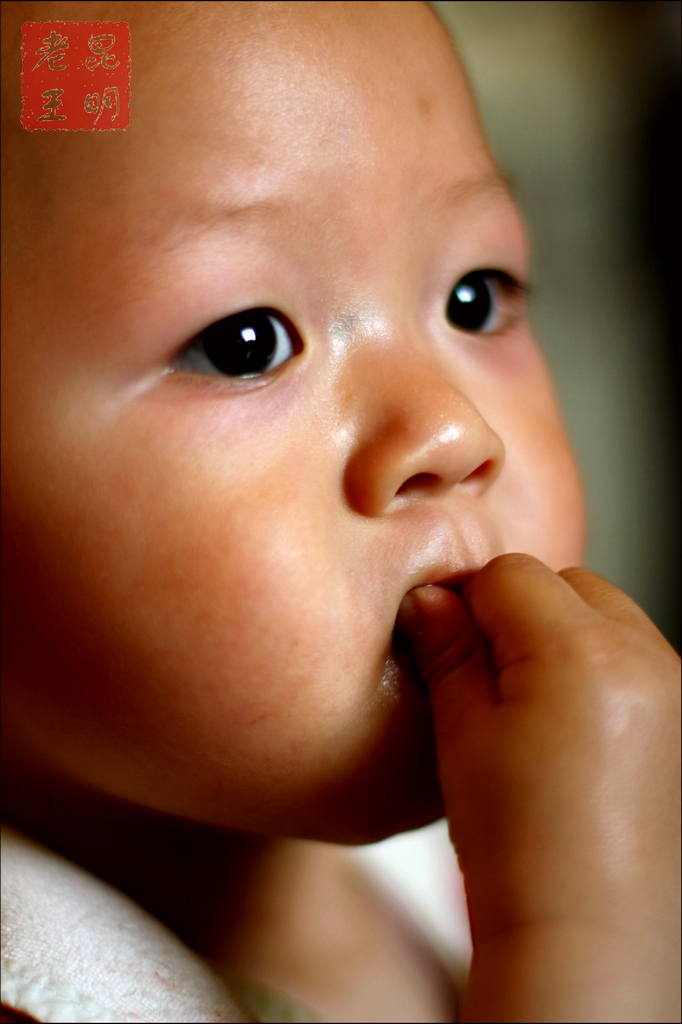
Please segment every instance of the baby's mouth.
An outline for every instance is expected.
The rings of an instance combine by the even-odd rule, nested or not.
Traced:
[[[393,629],[391,646],[387,662],[387,668],[391,662],[395,666],[394,670],[411,682],[428,698],[428,688],[419,670],[412,654],[411,644],[407,634],[400,624],[400,613],[398,615]],[[418,586],[437,586],[459,593],[475,573],[474,569],[422,584]]]
[[[388,659],[392,657],[400,673],[407,677],[424,695],[428,697],[428,689],[417,668],[411,653],[409,642],[404,632],[396,625],[393,630],[391,648]]]

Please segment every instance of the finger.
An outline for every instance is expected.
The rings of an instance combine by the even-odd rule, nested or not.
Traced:
[[[581,567],[571,567],[560,571],[559,574],[590,607],[611,619],[637,629],[643,629],[662,638],[660,632],[646,614],[630,597],[617,587],[596,573]]]
[[[477,625],[491,645],[495,667],[500,671],[513,664],[541,657],[543,661],[551,653],[556,658],[561,648],[573,636],[595,621],[596,613],[567,581],[536,559],[524,554],[511,554],[493,559],[471,579],[462,592],[462,597],[470,608]]]
[[[397,622],[398,628],[408,641],[415,664],[429,690],[437,733],[462,728],[474,710],[491,707],[495,700],[495,676],[487,645],[469,610],[458,595],[442,587],[426,586],[410,592],[401,604]]]

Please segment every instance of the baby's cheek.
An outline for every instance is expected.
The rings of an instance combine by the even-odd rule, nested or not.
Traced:
[[[503,525],[504,551],[518,551],[532,554],[556,571],[571,565],[579,564],[583,555],[584,519],[582,496],[573,459],[566,445],[555,443],[545,434],[533,446],[523,447],[508,452],[498,494],[495,499]]]
[[[71,403],[57,430],[35,439],[42,463],[22,462],[13,490],[20,496],[10,514],[14,529],[12,583],[14,679],[9,702],[12,721],[33,746],[76,777],[120,796],[165,811],[235,828],[294,832],[343,841],[365,841],[430,821],[440,808],[428,704],[414,685],[381,687],[395,610],[381,610],[380,581],[354,545],[343,553],[343,503],[334,501],[339,475],[327,453],[302,464],[309,430],[302,422],[299,435],[261,423],[252,445],[246,431],[197,429],[198,421],[179,406],[161,421],[153,404],[138,403],[109,418]]]
[[[121,596],[109,592],[109,603],[120,610],[116,615],[134,658],[164,680],[163,692],[168,697],[170,685],[179,687],[182,701],[189,697],[196,717],[202,717],[209,732],[221,717],[225,719],[218,731],[217,743],[221,745],[228,729],[232,748],[263,742],[264,735],[278,716],[296,722],[297,732],[303,737],[318,708],[350,698],[347,687],[335,687],[329,676],[331,650],[336,649],[341,664],[349,625],[344,620],[344,596],[314,524],[307,520],[305,537],[301,536],[302,517],[290,514],[286,501],[259,503],[257,491],[239,480],[238,499],[215,500],[214,480],[180,477],[167,495],[163,491],[167,477],[140,497],[139,528],[130,529],[128,520],[122,524],[123,535],[115,545],[123,572],[111,580]],[[136,581],[129,577],[126,566],[135,568]]]
[[[203,775],[209,790],[224,785],[223,769],[250,774],[256,789],[273,785],[273,773],[304,772],[302,750],[311,763],[343,751],[380,669],[377,651],[368,653],[354,632],[355,618],[334,561],[324,503],[302,488],[300,474],[283,458],[264,468],[257,459],[208,458],[151,431],[128,433],[124,422],[93,450],[71,456],[68,468],[56,466],[37,507],[46,510],[27,525],[24,548],[33,550],[41,601],[25,604],[28,634],[48,628],[50,657],[41,664],[43,722],[59,720],[63,742],[58,753],[71,769],[120,792],[139,792],[142,776],[147,786],[168,788],[168,774],[191,764],[191,775]]]
[[[520,551],[532,554],[556,570],[581,562],[584,545],[584,507],[582,489],[575,461],[561,417],[551,380],[543,360],[535,345],[527,345],[512,374],[495,372],[489,375],[489,389],[485,397],[486,418],[502,439],[505,447],[505,458],[501,474],[488,497],[499,525],[505,552]]]

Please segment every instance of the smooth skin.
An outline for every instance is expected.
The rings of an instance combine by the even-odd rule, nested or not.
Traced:
[[[630,771],[599,723],[622,651],[583,621],[557,649],[564,607],[526,598],[527,563],[510,560],[502,579],[484,567],[494,557],[521,550],[542,560],[536,586],[582,556],[582,508],[579,484],[550,383],[517,292],[500,292],[496,326],[484,335],[457,331],[444,315],[452,285],[473,269],[494,268],[525,284],[527,253],[518,214],[484,141],[464,77],[443,30],[423,3],[174,4],[6,4],[3,58],[4,207],[3,524],[6,637],[3,645],[8,814],[24,827],[131,892],[202,952],[308,1003],[330,1020],[450,1020],[453,1013],[434,973],[417,966],[328,843],[368,841],[433,820],[446,804],[470,884],[477,949],[467,1019],[564,1019],[564,983],[591,942],[566,952],[563,978],[547,972],[543,948],[500,950],[490,939],[538,881],[537,900],[564,883],[566,864],[606,777],[612,787],[599,806],[620,808]],[[526,668],[535,679],[593,637],[593,657],[575,658],[577,678],[552,688],[553,710],[573,754],[546,740],[540,682],[519,710],[514,742],[481,718],[449,749],[457,686],[439,686],[433,696],[437,745],[425,690],[390,656],[393,631],[404,595],[428,584],[463,609],[453,591],[479,580],[508,635],[541,635]],[[129,20],[133,42],[133,114],[126,132],[25,133],[18,123],[18,31],[23,20]],[[189,370],[182,357],[195,334],[220,318],[254,307],[276,309],[293,325],[294,355],[270,373],[243,381]],[[646,815],[633,812],[618,851],[634,890],[643,871],[666,863],[663,884],[672,889],[674,750],[645,729],[638,774],[656,795]],[[667,721],[675,666],[641,641],[642,685]],[[521,855],[537,809],[556,808],[557,831],[574,839]],[[430,632],[422,644],[403,623],[425,678],[431,678]],[[588,831],[581,848],[597,879],[603,851]],[[531,800],[521,769],[548,760]],[[484,857],[487,840],[505,826],[504,856]],[[488,643],[494,636],[473,602],[472,614]],[[540,997],[528,987],[528,976],[550,980]],[[482,660],[477,686],[499,670]],[[601,1013],[585,980],[586,1012]],[[610,1005],[622,1005],[617,971],[611,992]],[[426,619],[441,622],[429,591]],[[563,767],[576,775],[563,798]],[[457,648],[459,618],[445,629]]]
[[[679,658],[643,612],[619,590],[585,569],[567,569],[557,575],[529,555],[498,556],[471,579],[460,596],[439,587],[418,588],[405,599],[399,617],[431,696],[441,777],[451,835],[466,879],[475,955],[462,1019],[474,1021],[673,1021],[679,1019],[679,941],[680,723]]]

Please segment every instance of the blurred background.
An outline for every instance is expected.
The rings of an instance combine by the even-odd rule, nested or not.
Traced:
[[[630,593],[680,650],[679,310],[680,240],[680,2],[585,2],[553,0],[474,2],[433,2],[433,6],[453,38],[468,73],[495,156],[511,180],[529,230],[533,254],[534,323],[556,379],[566,420],[580,463],[587,492],[589,536],[586,564]]]

